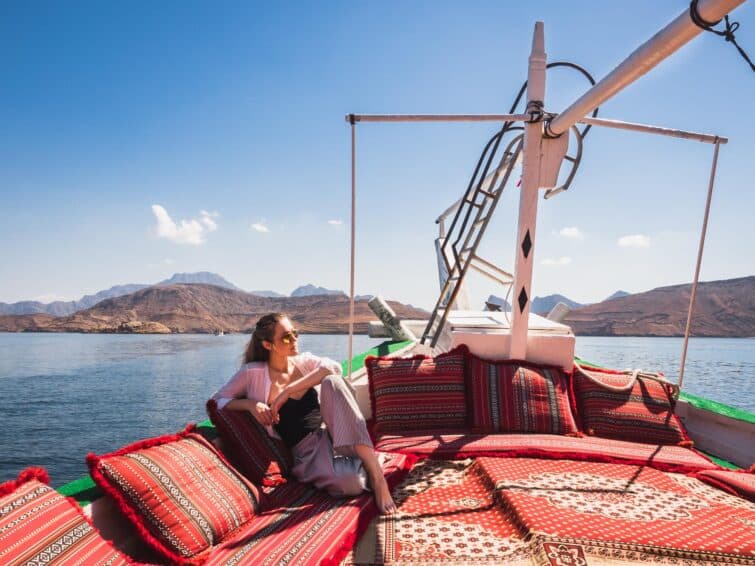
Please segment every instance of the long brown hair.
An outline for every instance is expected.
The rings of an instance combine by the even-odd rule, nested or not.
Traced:
[[[263,341],[268,341],[272,343],[275,331],[275,327],[280,320],[288,317],[283,313],[278,312],[267,314],[261,317],[257,322],[249,342],[246,347],[242,360],[242,364],[259,361],[268,361],[270,355],[269,350],[264,347]]]

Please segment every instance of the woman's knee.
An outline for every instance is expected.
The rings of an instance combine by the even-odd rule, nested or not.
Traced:
[[[365,491],[368,487],[366,472],[358,459],[339,457],[334,458],[334,475],[327,490],[330,495],[337,497],[349,497],[359,495]]]
[[[349,473],[337,476],[327,490],[330,495],[334,497],[351,497],[360,495],[368,488],[366,474],[363,472],[359,473]]]
[[[334,374],[329,374],[323,378],[321,383],[321,387],[330,389],[332,391],[341,391],[347,388],[342,376]]]

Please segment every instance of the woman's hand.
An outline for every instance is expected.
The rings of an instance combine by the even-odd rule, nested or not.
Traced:
[[[290,392],[285,387],[273,401],[270,408],[271,411],[276,423],[279,422],[279,413],[280,409],[290,397]]]
[[[258,402],[251,408],[250,412],[258,422],[264,426],[269,426],[278,422],[279,420],[277,413],[273,414],[271,407],[262,402]]]

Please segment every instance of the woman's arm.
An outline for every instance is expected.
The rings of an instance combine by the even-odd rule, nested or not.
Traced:
[[[294,397],[321,383],[324,378],[332,373],[332,368],[321,366],[285,386],[281,392],[274,400],[270,407],[275,422],[278,422],[279,417],[278,413],[283,404],[291,397]]]
[[[268,426],[277,422],[277,414],[275,419],[270,409],[266,403],[246,397],[249,387],[249,380],[255,378],[256,371],[249,368],[242,368],[223,386],[212,396],[217,402],[219,409],[225,409],[237,411],[247,411],[252,414],[257,421],[264,426]],[[260,378],[259,374],[256,377]]]

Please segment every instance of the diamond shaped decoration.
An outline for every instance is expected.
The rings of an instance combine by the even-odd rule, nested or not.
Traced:
[[[521,245],[523,253],[525,258],[527,258],[532,247],[532,242],[530,236],[529,229],[527,231]]]
[[[520,313],[523,313],[524,309],[527,304],[528,300],[528,297],[524,287],[523,286],[520,293],[518,296],[518,304],[520,308]]]

